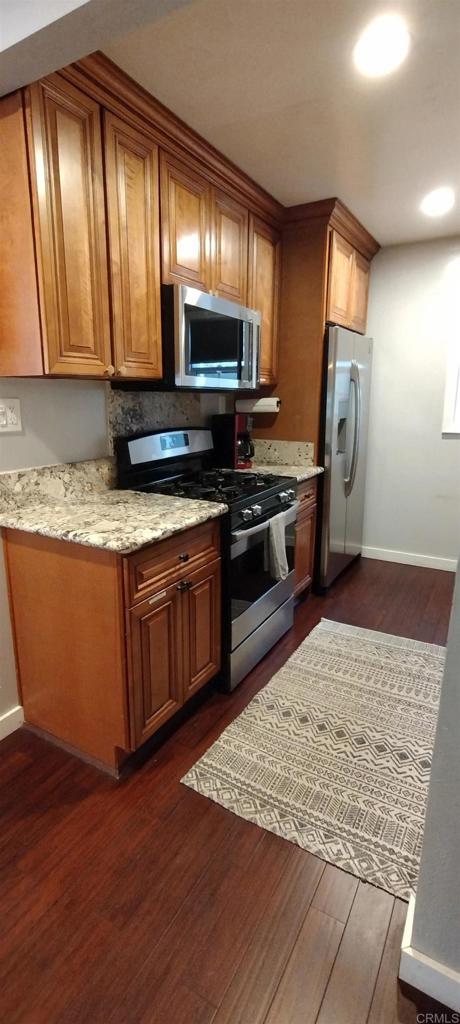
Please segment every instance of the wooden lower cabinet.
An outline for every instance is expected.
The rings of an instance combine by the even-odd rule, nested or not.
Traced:
[[[132,747],[137,748],[180,708],[183,702],[182,594],[175,584],[138,605],[129,611],[129,628],[128,632],[130,653],[129,669],[130,683],[129,691]]]
[[[183,624],[186,655],[184,662],[184,686],[183,695],[184,701],[209,681],[219,671],[221,656],[221,616],[220,612],[221,602],[221,564],[219,558],[202,569],[192,574],[186,581],[189,585],[185,594]]]
[[[137,605],[129,611],[128,641],[129,653],[129,689],[132,747],[137,748],[156,731],[181,707],[183,703],[214,676],[219,671],[221,646],[220,579],[221,562],[219,558],[196,572],[186,575],[177,582]]]
[[[221,594],[220,523],[215,519],[124,557],[115,553],[9,529],[4,531],[5,550],[19,684],[26,723],[47,736],[116,775],[127,756],[162,726],[181,706],[219,671],[221,659]]]
[[[313,576],[317,509],[316,500],[316,479],[299,486],[298,496],[299,500],[299,510],[296,526],[295,571],[294,596],[298,595],[311,586]]]

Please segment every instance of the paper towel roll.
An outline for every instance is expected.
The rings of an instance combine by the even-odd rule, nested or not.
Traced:
[[[236,412],[249,413],[247,414],[266,413],[275,413],[279,412],[281,401],[279,397],[267,397],[267,398],[240,400],[236,400],[235,405]]]

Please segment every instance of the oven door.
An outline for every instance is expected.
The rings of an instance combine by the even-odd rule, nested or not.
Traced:
[[[259,379],[260,313],[186,286],[182,285],[175,288],[176,385],[190,387],[232,390],[257,388]]]
[[[231,538],[230,585],[230,597],[232,628],[232,651],[293,595],[294,586],[295,530],[297,502],[281,513],[284,520],[284,535],[288,569],[288,574],[285,579],[280,579],[270,551],[270,520],[233,532]]]

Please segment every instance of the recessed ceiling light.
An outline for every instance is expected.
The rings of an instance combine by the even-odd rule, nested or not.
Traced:
[[[384,14],[375,18],[367,27],[359,38],[353,50],[353,57],[356,68],[364,75],[368,77],[377,77],[384,76],[395,70],[406,58],[410,47],[410,37],[405,20],[398,14]]]
[[[442,216],[449,212],[453,207],[455,203],[455,195],[454,191],[451,187],[445,186],[436,189],[428,193],[423,199],[420,205],[421,212],[430,217],[435,217]]]

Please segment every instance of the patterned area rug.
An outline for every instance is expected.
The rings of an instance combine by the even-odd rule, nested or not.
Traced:
[[[181,781],[243,818],[281,836],[329,862],[405,900],[417,880],[427,792],[445,648],[323,620],[278,672]]]

